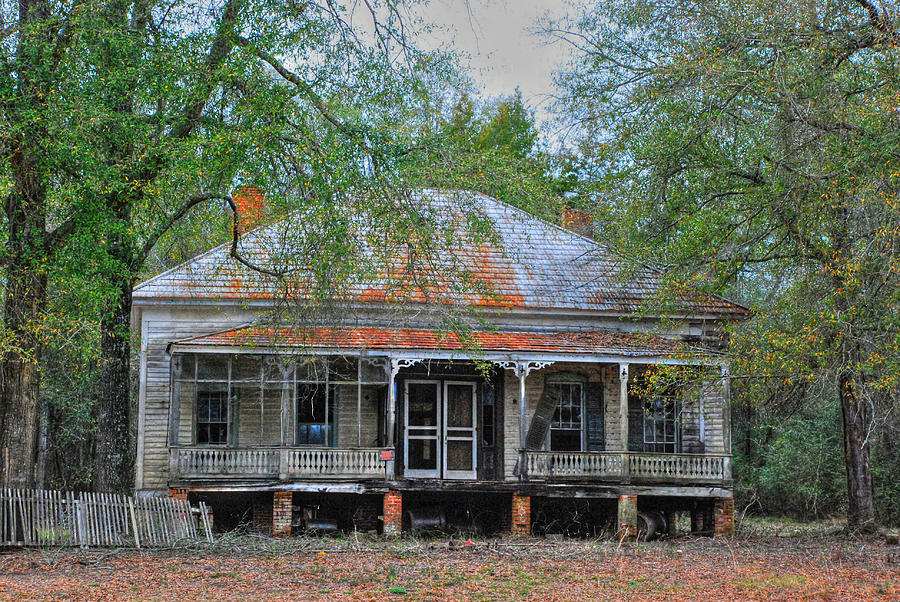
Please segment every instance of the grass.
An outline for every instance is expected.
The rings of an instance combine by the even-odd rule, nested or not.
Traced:
[[[499,600],[666,599],[786,599],[818,597],[839,599],[900,598],[900,548],[885,544],[883,538],[856,539],[834,533],[835,524],[809,525],[752,518],[744,523],[741,535],[734,539],[679,537],[659,542],[620,544],[605,540],[473,539],[474,545],[459,549],[444,539],[352,537],[322,539],[301,537],[278,541],[252,535],[226,536],[213,543],[170,550],[101,552],[20,550],[0,556],[0,599],[96,599],[101,591],[104,599],[193,599],[213,596],[219,600],[320,599],[370,600],[396,596],[442,600]]]

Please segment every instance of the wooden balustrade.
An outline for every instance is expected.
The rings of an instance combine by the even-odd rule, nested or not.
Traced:
[[[622,452],[565,452],[523,451],[521,462],[525,469],[523,477],[542,479],[573,479],[627,481],[650,481],[664,483],[713,483],[720,484],[731,480],[731,457],[726,455],[679,454]]]
[[[376,478],[385,477],[385,466],[380,457],[381,448],[347,449],[323,448],[226,448],[204,447],[170,447],[170,475],[174,478],[190,479],[245,478]]]

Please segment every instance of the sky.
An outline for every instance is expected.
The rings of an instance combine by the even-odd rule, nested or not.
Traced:
[[[569,59],[569,49],[559,42],[550,44],[547,39],[535,33],[536,21],[545,16],[560,18],[568,13],[574,15],[571,2],[567,0],[459,0],[433,0],[428,4],[416,10],[425,21],[436,25],[435,31],[417,40],[418,44],[436,47],[450,45],[464,54],[463,64],[469,68],[469,74],[486,97],[510,95],[518,86],[527,105],[535,110],[539,121],[544,122],[550,118],[549,106],[554,92],[552,72]]]

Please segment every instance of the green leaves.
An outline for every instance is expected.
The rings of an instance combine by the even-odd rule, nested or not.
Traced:
[[[799,7],[760,0],[658,3],[641,0],[598,4],[578,22],[552,24],[549,31],[577,45],[583,52],[560,78],[565,91],[561,107],[579,127],[579,145],[602,166],[592,188],[602,235],[631,256],[666,268],[675,291],[683,287],[734,295],[755,309],[753,321],[730,328],[735,360],[736,394],[758,403],[788,395],[801,401],[820,385],[853,373],[854,394],[873,411],[860,414],[870,427],[886,416],[896,425],[895,409],[886,400],[900,391],[900,246],[900,183],[894,173],[900,173],[900,47],[891,41],[900,29],[900,14],[890,2],[878,2],[877,20],[859,3],[811,2]]]

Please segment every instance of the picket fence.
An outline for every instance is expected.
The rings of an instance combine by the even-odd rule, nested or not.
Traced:
[[[119,494],[2,488],[0,492],[0,545],[11,546],[151,547],[171,546],[180,540],[198,537],[197,521],[188,501],[168,498],[136,498]],[[200,502],[198,514],[202,536],[213,541],[208,505]]]

